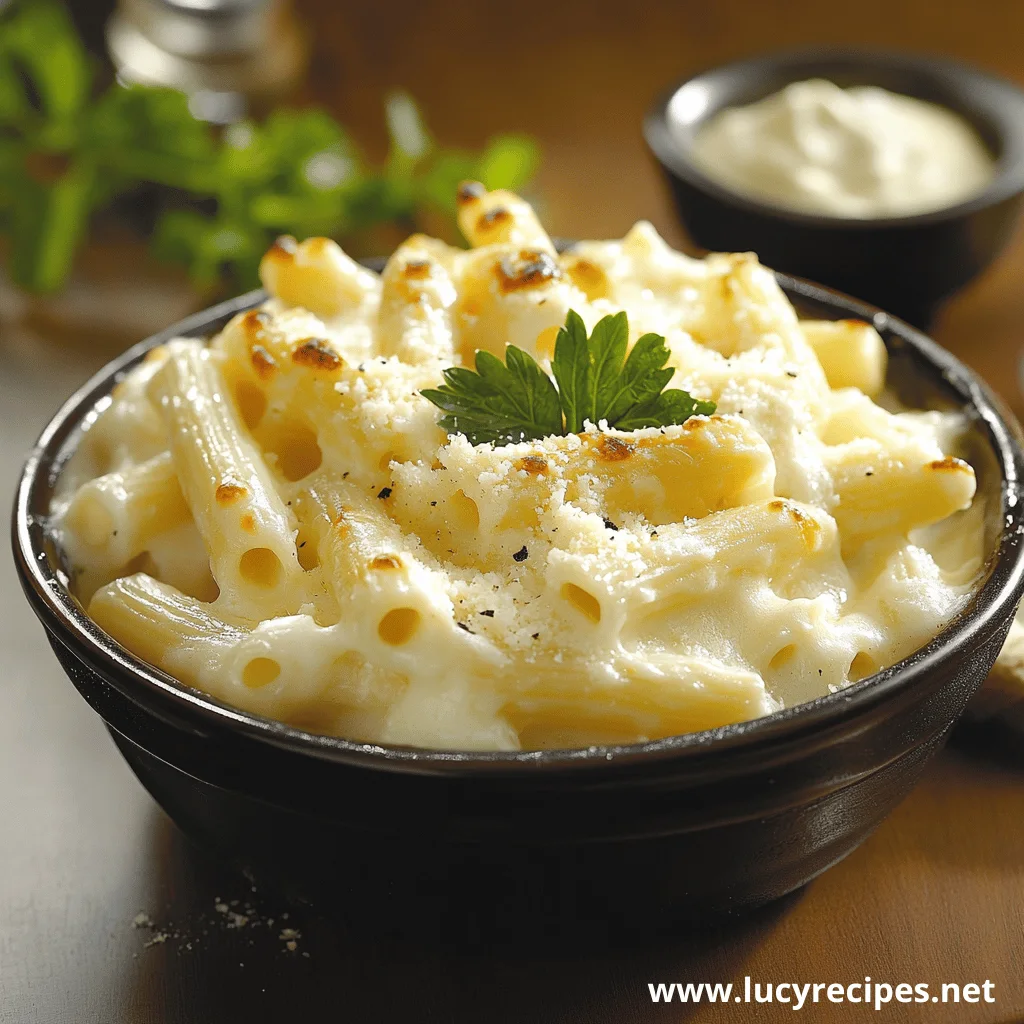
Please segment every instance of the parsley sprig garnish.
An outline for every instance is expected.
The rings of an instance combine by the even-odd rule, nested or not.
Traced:
[[[570,309],[564,326],[558,330],[552,364],[553,380],[529,354],[513,345],[507,346],[505,362],[483,349],[476,353],[475,371],[460,366],[443,370],[444,384],[420,393],[445,413],[437,422],[450,434],[464,434],[471,444],[504,444],[584,431],[585,421],[595,425],[605,420],[609,427],[624,431],[679,424],[694,415],[709,415],[715,411],[715,402],[693,398],[685,389],[664,390],[676,370],[665,366],[670,354],[663,337],[649,332],[638,339],[627,357],[628,319],[625,311],[602,318],[588,337],[582,317]]]

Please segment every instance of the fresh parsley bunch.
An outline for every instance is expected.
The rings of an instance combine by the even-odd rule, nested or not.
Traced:
[[[558,330],[552,364],[553,380],[529,354],[513,345],[507,346],[505,362],[483,349],[476,353],[475,371],[459,366],[443,370],[444,384],[420,393],[445,413],[437,422],[450,433],[465,435],[471,444],[494,443],[499,445],[583,431],[585,421],[597,426],[603,420],[609,427],[624,431],[682,423],[692,415],[711,415],[717,406],[711,401],[696,399],[683,389],[664,390],[676,370],[665,366],[670,354],[663,337],[649,332],[638,339],[627,357],[628,319],[625,311],[602,318],[588,337],[582,317],[570,309],[564,326]]]
[[[482,153],[439,148],[427,131],[411,98],[398,92],[387,99],[386,111],[391,147],[383,167],[370,166],[342,126],[323,111],[279,109],[262,122],[242,122],[220,132],[192,116],[185,95],[169,89],[114,84],[97,95],[95,69],[63,5],[53,0],[16,0],[0,13],[0,233],[8,238],[9,272],[19,287],[36,292],[54,291],[64,283],[95,212],[144,184],[163,186],[164,208],[157,221],[153,242],[157,256],[186,265],[195,284],[208,288],[227,276],[235,287],[255,285],[259,258],[278,234],[346,236],[381,223],[400,222],[408,229],[425,209],[453,216],[457,182],[467,178],[481,180],[490,188],[519,188],[533,175],[539,157],[535,142],[522,135],[494,137]]]

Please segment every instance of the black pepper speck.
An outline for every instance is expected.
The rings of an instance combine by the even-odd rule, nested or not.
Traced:
[[[524,562],[528,557],[528,550],[525,544],[521,549],[513,554],[513,559],[517,562]]]
[[[381,489],[377,496],[380,499],[385,500],[391,497],[392,493],[392,488],[386,486]]]

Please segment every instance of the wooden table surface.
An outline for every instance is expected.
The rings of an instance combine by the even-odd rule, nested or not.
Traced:
[[[134,779],[93,715],[64,678],[19,590],[5,546],[0,552],[0,914],[0,1024],[215,1024],[263,1020],[382,1022],[773,1022],[794,1019],[788,1006],[652,1006],[647,982],[857,982],[867,976],[892,983],[995,982],[996,1004],[965,1005],[818,1006],[803,1010],[802,1018],[826,1021],[1010,1022],[1024,1020],[1024,772],[955,749],[939,756],[916,791],[858,851],[799,893],[749,919],[703,933],[608,950],[451,951],[369,943],[349,923],[256,891],[188,846]],[[660,180],[640,141],[639,121],[646,104],[670,81],[700,67],[767,48],[851,42],[936,51],[968,60],[1024,84],[1024,5],[1018,0],[934,4],[925,0],[868,0],[852,6],[792,1],[626,4],[600,1],[515,7],[445,1],[359,5],[307,0],[299,6],[315,29],[316,47],[310,92],[347,121],[372,153],[381,149],[380,104],[384,89],[401,84],[422,102],[435,133],[446,141],[477,145],[493,130],[523,129],[539,136],[546,156],[537,187],[551,232],[571,237],[620,236],[637,218],[649,218],[672,242],[683,244]],[[41,308],[0,293],[0,478],[10,490],[24,452],[59,401],[116,349],[183,314],[193,301],[179,280],[113,248],[96,250],[68,298]],[[1024,414],[1017,363],[1024,346],[1024,232],[1020,232],[1000,262],[947,307],[936,326],[936,338],[985,375],[1019,414]],[[293,952],[279,936],[284,926],[302,933]]]

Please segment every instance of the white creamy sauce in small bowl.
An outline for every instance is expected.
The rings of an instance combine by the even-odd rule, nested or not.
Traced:
[[[995,160],[975,131],[961,116],[946,108],[870,85],[844,89],[827,80],[813,79],[794,83],[749,106],[729,108],[714,116],[699,132],[693,150],[694,161],[711,179],[740,193],[797,212],[849,218],[878,218],[907,216],[950,207],[981,192],[994,176]]]

